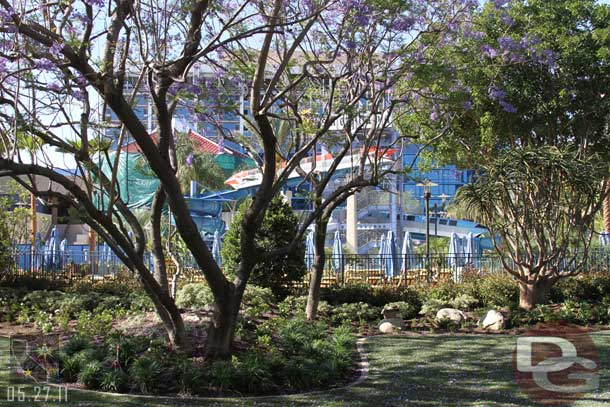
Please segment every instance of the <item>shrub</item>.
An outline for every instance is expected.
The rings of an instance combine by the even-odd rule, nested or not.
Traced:
[[[244,310],[245,315],[252,318],[260,316],[271,311],[272,310],[272,306],[275,302],[275,298],[273,292],[268,288],[259,287],[252,285],[247,285],[243,296],[242,307]]]
[[[358,303],[344,304],[331,308],[330,314],[331,321],[336,325],[340,325],[349,322],[358,322],[361,326],[366,324],[368,322],[377,320],[381,318],[381,311],[380,307],[375,307],[363,302]]]
[[[605,272],[601,273],[584,273],[577,276],[560,280],[551,288],[550,299],[555,302],[563,302],[567,300],[578,302],[598,303],[610,300],[610,273]]]
[[[92,338],[98,336],[105,336],[111,331],[114,318],[114,316],[110,310],[105,310],[100,313],[93,313],[86,311],[80,312],[77,317],[76,330],[77,333],[83,336]]]
[[[129,371],[131,378],[141,392],[146,394],[154,391],[158,385],[162,371],[162,366],[155,360],[149,357],[143,356],[134,361]]]
[[[517,308],[519,301],[519,290],[517,282],[512,276],[507,273],[493,273],[487,275],[480,279],[479,284],[479,293],[478,297],[480,300],[482,305],[489,308],[496,307],[503,307],[507,306],[511,308]]]
[[[147,350],[150,344],[150,338],[139,336],[125,336],[118,332],[113,332],[106,340],[106,344],[108,348],[108,354],[115,358],[121,368],[127,371],[139,354]]]
[[[125,391],[128,387],[128,377],[122,370],[118,369],[110,369],[112,370],[105,371],[102,376],[100,386],[103,390],[111,392],[121,392]]]
[[[60,372],[61,376],[65,382],[76,382],[81,371],[82,365],[82,360],[77,357],[64,355],[60,360],[61,367]]]
[[[71,337],[70,338],[63,348],[64,352],[69,356],[71,356],[83,350],[91,348],[92,344],[89,338],[81,335],[76,334]]]
[[[176,305],[181,308],[200,310],[205,308],[205,307],[214,303],[214,299],[211,291],[209,287],[206,283],[191,283],[185,285],[176,292]]]
[[[471,310],[479,303],[478,299],[473,297],[468,294],[460,294],[451,300],[450,305],[454,308],[461,310]]]
[[[99,389],[101,382],[102,371],[103,369],[102,364],[98,361],[89,361],[82,369],[78,376],[78,381],[86,387],[90,389]]]
[[[183,394],[193,394],[200,388],[203,377],[200,367],[195,365],[194,363],[187,359],[179,359],[175,366],[175,373],[179,392]]]
[[[377,307],[381,307],[389,303],[394,302],[403,301],[412,304],[413,308],[418,309],[421,305],[421,298],[419,293],[415,290],[408,288],[404,288],[399,290],[378,288],[374,289],[367,286],[348,286],[339,288],[322,288],[320,298],[332,305],[351,303],[364,302]]]
[[[304,254],[305,250],[304,241],[300,243],[284,256],[279,256],[264,260],[256,265],[252,271],[250,278],[252,284],[263,287],[270,288],[277,298],[283,298],[290,293],[290,286],[293,282],[302,280],[306,272],[304,261]],[[280,197],[275,197],[269,205],[262,223],[255,235],[255,239],[261,251],[270,251],[284,247],[291,243],[295,238],[299,224],[299,220],[290,206]],[[222,251],[222,258],[224,267],[229,274],[235,274],[240,261],[240,240],[242,219],[249,203],[245,201],[240,207],[225,236]]]
[[[429,298],[431,299],[426,300],[422,306],[419,314],[423,315],[427,317],[434,317],[438,311],[442,308],[449,307],[450,305],[448,301],[434,298]]]

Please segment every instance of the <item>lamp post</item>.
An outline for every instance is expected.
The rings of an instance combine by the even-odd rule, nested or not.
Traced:
[[[423,196],[425,201],[426,230],[426,265],[428,272],[428,279],[430,280],[431,277],[430,272],[430,212],[429,203],[431,196],[431,188],[439,185],[427,179],[426,179],[416,185],[424,188],[424,192]]]

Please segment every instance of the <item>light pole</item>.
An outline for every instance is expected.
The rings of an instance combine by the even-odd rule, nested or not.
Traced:
[[[425,201],[426,230],[426,265],[428,272],[428,279],[430,280],[431,275],[430,274],[430,212],[429,203],[431,196],[431,188],[439,185],[427,179],[426,179],[416,185],[424,188],[424,192],[423,197]]]

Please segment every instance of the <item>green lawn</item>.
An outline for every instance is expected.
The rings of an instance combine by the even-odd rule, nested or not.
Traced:
[[[0,377],[0,406],[55,406],[106,407],[139,406],[299,406],[303,405],[328,406],[373,406],[377,407],[406,406],[437,406],[441,407],[460,406],[536,406],[520,392],[512,378],[512,350],[516,337],[502,336],[450,336],[432,335],[423,337],[385,336],[370,338],[366,344],[370,362],[370,375],[367,380],[356,386],[311,394],[243,399],[236,398],[191,400],[147,398],[132,396],[114,397],[69,390],[67,403],[22,402],[7,402],[5,389],[9,384],[9,371],[4,368]],[[591,334],[598,346],[602,363],[599,392],[588,395],[574,406],[610,406],[610,332]],[[3,352],[2,365],[6,367],[7,340],[1,339],[0,346]],[[33,385],[25,385],[25,392],[28,396],[34,394]]]

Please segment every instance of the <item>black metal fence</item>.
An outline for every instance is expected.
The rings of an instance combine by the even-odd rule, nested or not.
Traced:
[[[338,256],[330,255],[326,257],[322,282],[323,286],[366,285],[373,286],[401,286],[423,284],[450,279],[458,282],[468,273],[482,274],[504,272],[504,267],[499,257],[495,255],[485,254],[474,257],[466,255],[450,255],[446,253],[433,253],[428,258],[424,255],[394,256],[345,254]],[[109,279],[128,272],[127,268],[112,252],[88,252],[84,251],[70,252],[39,250],[32,250],[25,248],[14,248],[13,253],[14,262],[11,269],[4,271],[9,274],[49,278],[64,278],[69,280],[88,279],[94,280]],[[610,250],[592,250],[581,271],[610,271]],[[202,280],[202,276],[192,256],[172,256],[177,259],[181,273],[180,278],[188,282]],[[574,270],[575,264],[566,260],[560,266],[560,270]],[[168,275],[173,275],[178,267],[174,262],[168,259]],[[314,257],[306,257],[305,262],[309,272],[313,268]],[[147,252],[144,259],[152,267],[152,256]],[[297,285],[306,286],[310,280],[308,275]]]

